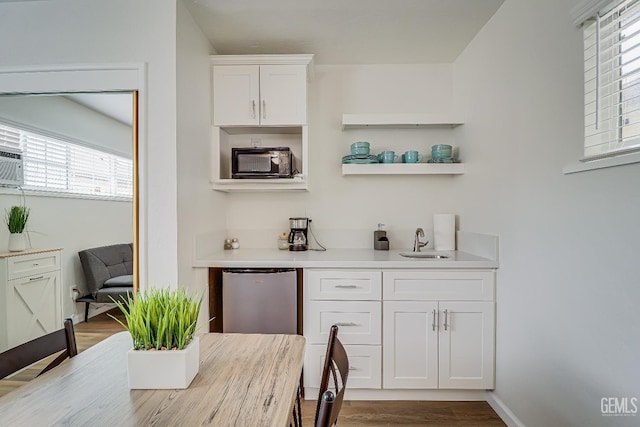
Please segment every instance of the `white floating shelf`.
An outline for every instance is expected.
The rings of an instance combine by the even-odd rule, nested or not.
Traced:
[[[412,175],[447,174],[451,175],[456,174],[464,174],[465,168],[463,163],[418,163],[414,164],[395,163],[391,164],[342,164],[342,175]]]
[[[342,119],[343,130],[361,128],[372,127],[385,128],[383,127],[394,128],[448,127],[451,128],[464,124],[461,116],[456,115],[420,114],[343,114]]]
[[[249,192],[272,191],[308,191],[307,181],[302,179],[297,178],[289,179],[283,178],[281,179],[220,179],[213,182],[212,187],[214,190],[226,192]]]

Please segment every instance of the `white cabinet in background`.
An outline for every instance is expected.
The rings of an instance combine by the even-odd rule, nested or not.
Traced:
[[[0,318],[0,352],[61,328],[62,324],[62,296],[60,263],[61,253],[59,249],[33,251],[29,250],[21,253],[8,253],[0,254]]]
[[[383,375],[383,384],[385,389],[492,389],[494,384],[494,302],[426,301],[384,301],[383,346],[384,352]]]
[[[313,55],[212,55],[210,59],[212,74],[212,98],[213,118],[211,159],[212,163],[211,180],[212,188],[219,191],[248,191],[252,192],[292,190],[308,190],[308,87],[313,67]],[[232,149],[248,147],[289,147],[293,157],[293,176],[289,178],[271,179],[232,179]]]
[[[388,389],[492,389],[494,385],[495,323],[495,304],[494,300],[495,272],[485,271],[390,270],[383,272],[383,388]]]
[[[495,317],[495,270],[375,269],[305,269],[304,335],[307,340],[307,349],[305,359],[305,387],[318,388],[330,328],[334,323],[339,326],[338,337],[345,346],[350,360],[349,389],[407,390],[450,389],[494,389]]]
[[[212,69],[213,87],[213,125],[218,126],[291,126],[307,124],[307,65],[294,64],[278,65],[213,65]],[[214,55],[213,61],[217,60]]]
[[[305,269],[304,335],[307,341],[307,347],[305,357],[305,387],[318,388],[330,329],[334,323],[339,326],[338,337],[345,347],[350,362],[348,384],[349,389],[381,389],[382,340],[381,276],[381,270],[325,270]]]

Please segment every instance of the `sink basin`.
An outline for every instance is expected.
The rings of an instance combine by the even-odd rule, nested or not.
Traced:
[[[409,258],[430,259],[446,259],[450,258],[448,256],[435,254],[418,252],[408,252],[406,253],[400,253],[400,257],[401,256]]]

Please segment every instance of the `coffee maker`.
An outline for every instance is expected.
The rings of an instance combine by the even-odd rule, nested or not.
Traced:
[[[290,231],[288,239],[290,251],[305,251],[309,249],[307,234],[308,233],[309,219],[304,217],[295,217],[290,219],[289,217]]]

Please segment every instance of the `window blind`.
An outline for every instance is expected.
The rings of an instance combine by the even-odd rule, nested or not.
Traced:
[[[606,8],[600,11],[594,19],[586,21],[583,25],[584,37],[585,119],[584,160],[591,160],[640,150],[640,0],[626,0],[612,3]]]
[[[23,153],[24,188],[26,189],[83,195],[131,198],[133,193],[133,163],[131,159],[84,146],[0,124],[0,144],[21,149]]]

